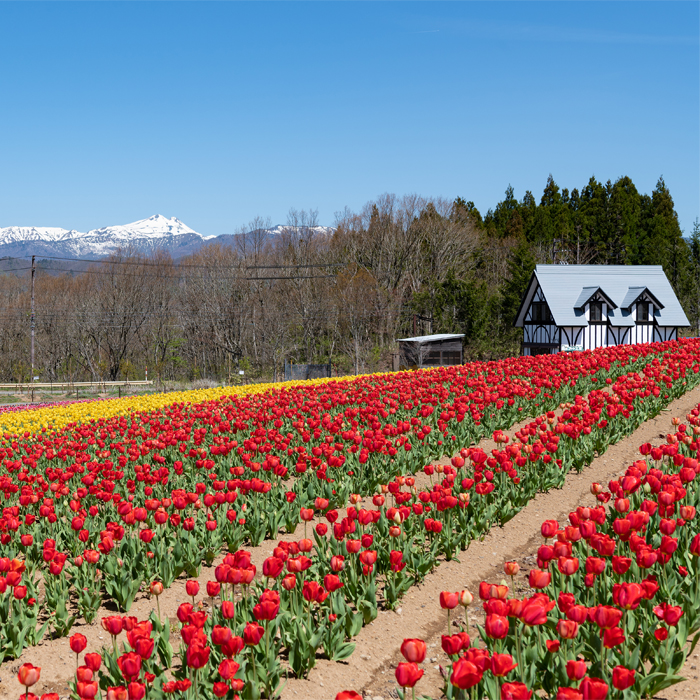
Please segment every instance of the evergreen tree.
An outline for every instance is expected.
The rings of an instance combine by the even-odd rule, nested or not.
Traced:
[[[536,260],[531,246],[523,237],[513,251],[508,262],[508,275],[502,287],[502,312],[504,324],[512,327],[523,296],[527,288],[536,265]]]
[[[617,180],[610,190],[609,205],[609,229],[611,238],[608,243],[608,253],[607,257],[610,264],[635,264],[639,254],[639,247],[642,240],[641,217],[641,203],[639,194],[631,179],[626,176]]]
[[[691,325],[691,331],[696,335],[700,335],[700,220],[696,219],[694,225],[688,244],[689,259],[688,262],[688,291],[685,308]]]
[[[572,234],[572,228],[569,208],[558,186],[550,173],[535,218],[535,225],[533,230],[535,235],[533,242],[539,245],[539,257],[543,258],[549,262],[568,262],[568,251]]]
[[[608,199],[605,187],[597,181],[595,177],[591,177],[588,183],[581,193],[579,211],[579,221],[581,228],[581,237],[590,243],[593,253],[589,262],[593,264],[608,264],[609,223],[607,214],[608,208]]]
[[[684,276],[688,274],[687,263],[688,259],[687,246],[683,238],[672,197],[662,177],[660,177],[643,216],[645,233],[643,247],[640,251],[640,264],[661,264],[674,289],[679,293],[682,287]]]

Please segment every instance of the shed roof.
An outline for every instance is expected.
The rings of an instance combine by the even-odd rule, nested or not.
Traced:
[[[397,342],[415,342],[419,344],[464,338],[464,334],[434,334],[432,335],[420,336],[408,338],[398,339]]]
[[[537,282],[541,288],[557,326],[588,326],[583,311],[575,309],[580,300],[592,290],[584,288],[600,288],[618,308],[609,311],[610,323],[617,326],[634,326],[635,322],[630,313],[629,305],[645,290],[658,301],[661,308],[656,309],[654,315],[656,321],[660,326],[685,327],[690,325],[684,312],[661,266],[593,265],[537,265],[516,320],[515,326],[521,327]]]

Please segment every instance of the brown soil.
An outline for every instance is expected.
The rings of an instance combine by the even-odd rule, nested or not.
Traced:
[[[335,663],[320,659],[307,680],[290,679],[283,690],[283,700],[332,700],[340,690],[353,689],[374,700],[397,696],[393,670],[400,660],[399,647],[405,637],[420,637],[428,642],[428,658],[423,666],[426,672],[417,687],[418,695],[441,697],[442,679],[438,668],[448,660],[440,648],[440,635],[445,632],[446,618],[438,603],[439,590],[475,590],[481,580],[501,581],[503,562],[515,560],[521,564],[521,575],[516,578],[516,590],[523,594],[527,589],[526,573],[535,565],[533,555],[540,542],[540,523],[546,519],[564,520],[576,506],[595,503],[589,489],[591,481],[606,483],[639,457],[638,446],[644,442],[661,440],[671,429],[670,418],[675,415],[682,417],[700,402],[700,386],[674,402],[659,416],[646,422],[629,437],[610,448],[579,475],[569,474],[562,489],[539,495],[502,528],[495,528],[481,541],[472,542],[468,550],[459,555],[459,561],[442,562],[421,585],[411,588],[396,612],[384,611],[355,638],[356,650],[347,662]],[[41,667],[41,680],[31,689],[35,693],[58,692],[62,699],[68,697],[67,681],[74,675],[76,660],[66,638],[46,640],[24,651],[19,659],[0,665],[0,700],[16,700],[24,690],[17,680],[17,670],[22,663],[28,662]],[[697,649],[682,671],[687,681],[659,695],[665,700],[700,700]],[[94,651],[111,643],[110,637],[100,626],[100,618],[116,613],[114,609],[101,608],[92,624],[77,622],[70,633],[79,632],[88,638],[87,652]],[[184,582],[181,578],[160,596],[160,611],[176,627],[176,611],[179,604],[188,600]],[[155,599],[140,593],[128,614],[144,620],[156,608]],[[264,559],[272,554],[275,542],[267,541],[251,550],[253,561],[260,571]],[[197,599],[208,605],[205,593],[206,581],[213,579],[213,567],[204,567],[199,578],[201,592]],[[481,620],[477,603],[468,608],[470,627]],[[489,450],[496,446],[491,439],[480,442],[480,447]],[[504,432],[511,436],[531,418]],[[279,539],[292,540],[300,537],[298,529],[294,535],[282,535]],[[424,475],[418,474],[417,485],[429,480]],[[177,636],[173,635],[172,643],[177,648]]]

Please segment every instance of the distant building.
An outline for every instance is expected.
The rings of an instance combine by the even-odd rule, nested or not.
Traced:
[[[690,325],[676,296],[661,266],[556,265],[537,265],[521,303],[514,325],[524,329],[522,355],[552,354],[562,351],[585,350],[601,347],[671,340],[678,338],[678,329]]]
[[[458,365],[463,363],[463,352],[462,339],[465,334],[437,334],[399,339],[399,369],[412,369],[428,367]]]

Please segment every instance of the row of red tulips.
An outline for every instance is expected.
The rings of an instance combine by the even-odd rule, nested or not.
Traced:
[[[537,551],[538,568],[529,572],[528,583],[534,591],[530,597],[516,599],[505,583],[482,583],[478,591],[486,614],[484,626],[477,629],[481,646],[464,629],[456,634],[449,625],[441,640],[445,658],[445,695],[453,698],[470,691],[472,697],[531,698],[536,690],[558,700],[595,700],[650,697],[681,680],[679,672],[697,642],[700,628],[700,544],[696,516],[700,503],[698,441],[688,437],[699,424],[700,406],[687,416],[688,425],[675,420],[676,432],[667,436],[666,444],[656,447],[646,444],[639,449],[647,459],[633,463],[622,478],[610,482],[607,489],[594,483],[591,490],[602,504],[595,508],[581,507],[570,514],[568,525],[549,520],[542,524],[543,543]],[[396,677],[400,687],[414,689],[424,672],[419,666],[425,658],[425,641],[410,638],[400,648],[406,660],[397,666]],[[441,593],[440,605],[449,611],[462,601],[471,602],[471,594]],[[503,573],[512,577],[520,572],[517,562],[506,562]]]

